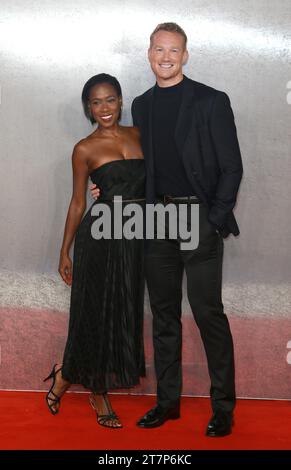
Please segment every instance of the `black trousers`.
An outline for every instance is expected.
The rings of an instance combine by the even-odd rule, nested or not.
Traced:
[[[157,380],[157,402],[164,408],[175,406],[179,402],[182,388],[182,372],[181,357],[182,335],[181,317],[182,283],[184,267],[186,271],[188,299],[205,348],[211,384],[210,393],[213,411],[220,409],[228,412],[232,411],[235,405],[234,362],[233,343],[228,321],[223,309],[221,296],[223,246],[223,240],[212,225],[207,221],[207,208],[200,203],[199,208],[199,246],[193,250],[180,250],[180,239],[161,239],[147,240],[146,259],[146,277],[153,316],[153,336],[155,367]]]

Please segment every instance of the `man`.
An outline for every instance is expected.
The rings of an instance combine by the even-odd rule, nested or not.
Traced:
[[[213,413],[206,430],[206,435],[214,437],[230,434],[232,430],[233,413],[235,402],[234,365],[232,337],[221,299],[221,290],[223,238],[230,234],[239,235],[239,230],[232,211],[235,204],[242,173],[242,165],[234,118],[227,94],[191,80],[183,75],[182,68],[188,58],[186,33],[176,23],[165,23],[157,26],[151,35],[148,56],[151,67],[156,77],[156,85],[133,101],[132,108],[133,124],[139,128],[146,167],[146,203],[199,204],[199,246],[194,250],[181,250],[179,238],[147,240],[146,261],[146,277],[153,316],[153,334],[155,365],[157,380],[157,405],[143,416],[137,423],[138,427],[149,428],[160,426],[166,421],[180,417],[180,397],[182,385],[181,351],[182,339],[181,316],[182,284],[183,271],[186,270],[189,302],[205,348],[211,383],[210,395]]]

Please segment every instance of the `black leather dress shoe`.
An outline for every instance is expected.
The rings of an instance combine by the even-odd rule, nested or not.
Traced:
[[[178,419],[180,416],[180,409],[178,405],[176,407],[164,409],[158,405],[157,405],[149,411],[136,423],[138,427],[145,428],[152,428],[161,426],[166,421],[170,419]]]
[[[233,420],[233,413],[225,412],[221,410],[214,411],[214,413],[208,424],[206,431],[206,436],[213,437],[220,437],[225,436],[231,434],[232,430]]]

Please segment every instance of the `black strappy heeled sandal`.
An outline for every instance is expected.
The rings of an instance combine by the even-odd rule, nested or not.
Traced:
[[[106,392],[101,394],[106,405],[108,412],[107,414],[100,415],[97,410],[95,402],[93,398],[93,394],[92,393],[89,397],[89,401],[96,414],[97,421],[99,425],[113,429],[119,429],[123,427],[119,420],[119,418],[108,403],[107,398],[107,394]],[[113,421],[115,421],[114,425]]]
[[[59,413],[59,408],[54,408],[55,406],[60,404],[61,397],[57,396],[53,391],[54,385],[55,385],[56,377],[57,373],[63,368],[61,367],[57,370],[55,370],[57,364],[55,364],[49,376],[44,379],[44,382],[48,381],[49,379],[53,379],[53,382],[46,396],[46,399],[47,405],[50,411],[53,415],[55,415]],[[51,398],[50,395],[54,395]]]

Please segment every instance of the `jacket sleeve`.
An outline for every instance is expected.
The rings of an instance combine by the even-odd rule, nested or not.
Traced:
[[[132,118],[133,122],[133,126],[140,127],[138,126],[137,113],[137,98],[135,98],[132,103],[131,110]]]
[[[229,213],[235,205],[237,194],[242,176],[243,170],[241,157],[234,117],[228,96],[222,92],[218,92],[214,100],[210,117],[210,131],[213,145],[218,162],[220,172],[216,192],[209,211],[209,221],[219,227],[223,226]]]

